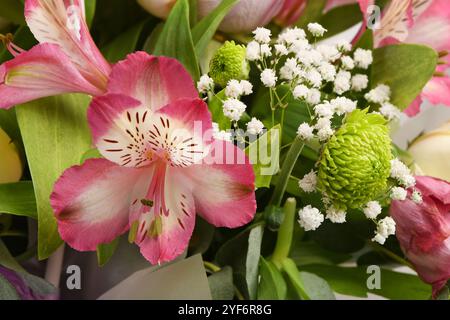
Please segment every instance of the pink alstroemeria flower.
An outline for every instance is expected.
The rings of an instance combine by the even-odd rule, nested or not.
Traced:
[[[44,97],[65,93],[77,92],[89,94],[95,96],[105,93],[111,67],[99,51],[90,35],[85,18],[84,0],[25,0],[25,19],[35,37],[40,43],[28,51],[19,48],[4,37],[8,49],[16,57],[0,66],[0,108],[9,108],[17,104]]]
[[[374,41],[375,47],[380,47],[391,44],[402,43],[412,43],[428,45],[444,55],[450,51],[450,1],[446,0],[392,0],[388,6],[383,11],[379,29],[374,30]],[[420,106],[424,98],[435,104],[444,104],[450,106],[450,78],[443,73],[450,67],[450,60],[447,55],[441,59],[442,64],[437,67],[436,72],[441,76],[436,76],[431,79],[424,88],[422,92],[415,100],[405,111],[406,115],[413,116],[420,112]]]
[[[418,204],[409,199],[404,201],[393,201],[390,209],[390,213],[396,223],[396,235],[405,254],[415,268],[420,278],[433,286],[433,296],[436,296],[450,278],[450,183],[436,178],[422,176],[418,176],[416,187],[422,194],[423,202]]]
[[[88,159],[82,166],[69,167],[55,184],[51,200],[56,216],[61,237],[72,247],[81,251],[95,250],[99,244],[107,243],[129,230],[131,239],[139,246],[144,257],[154,264],[172,260],[186,249],[194,227],[196,212],[214,226],[234,228],[250,222],[256,211],[253,170],[244,153],[232,143],[205,138],[209,133],[212,137],[212,120],[206,104],[201,100],[187,71],[174,59],[150,56],[143,52],[137,52],[115,65],[112,72],[107,95],[95,98],[88,111],[88,120],[92,131],[94,143],[105,159]],[[242,164],[235,162],[236,158],[243,159]]]

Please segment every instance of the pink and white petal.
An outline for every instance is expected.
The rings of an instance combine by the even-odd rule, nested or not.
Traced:
[[[80,71],[83,76],[100,90],[105,92],[109,74],[112,68],[102,55],[92,39],[87,25],[85,20],[84,5],[84,0],[25,0],[25,18],[30,29],[38,41],[42,43],[50,43],[59,45],[61,48]]]
[[[252,167],[244,152],[229,142],[221,141],[215,141],[211,151],[210,157],[206,159],[204,164],[194,165],[185,169],[186,173],[193,183],[193,190],[196,208],[199,215],[215,226],[233,228],[241,226],[246,224],[252,220],[256,211],[256,203],[254,189],[255,174]]]
[[[148,173],[148,169],[123,168],[105,159],[90,159],[80,166],[75,166],[67,169],[55,184],[50,200],[58,223],[58,229],[62,239],[75,249],[81,251],[88,251],[95,250],[97,245],[110,242],[128,230],[129,216],[134,202],[143,198],[150,182],[151,177]]]
[[[152,56],[144,52],[137,52],[127,56],[125,60],[118,62],[113,68],[108,86],[108,92],[127,95],[132,97],[140,101],[148,108],[155,111],[170,103],[183,98],[198,98],[198,94],[193,81],[186,69],[175,59],[164,57],[158,57]]]
[[[152,116],[152,112],[141,104],[140,102],[128,96],[113,94],[109,94],[104,96],[94,98],[88,110],[87,118],[91,129],[94,143],[102,155],[109,160],[122,166],[131,167],[139,167],[147,165],[152,162],[151,156],[149,157],[150,146],[148,143],[149,130],[151,129],[150,120]]]
[[[0,66],[0,108],[8,108],[18,104],[44,97],[56,95],[64,93],[77,92],[93,95],[101,94],[101,91],[83,78],[79,72],[73,64],[57,45],[50,44],[40,44],[27,51],[20,54],[13,59],[6,62]]]
[[[420,109],[423,101],[422,96],[423,95],[419,95],[404,111],[404,113],[410,117],[412,117],[420,113]]]
[[[166,167],[165,180],[163,191],[165,204],[168,214],[162,214],[160,210],[152,210],[140,216],[136,241],[140,248],[142,255],[153,264],[159,264],[170,261],[174,259],[185,251],[187,247],[192,234],[195,223],[195,207],[189,183],[182,174],[183,169],[171,167]]]
[[[422,92],[422,97],[428,100],[433,104],[442,104],[450,106],[450,77],[446,76],[444,77],[433,77],[427,84],[424,88]]]

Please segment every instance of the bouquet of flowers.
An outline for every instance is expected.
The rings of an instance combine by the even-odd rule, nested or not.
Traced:
[[[450,43],[450,3],[446,0],[141,0],[135,1],[77,0],[0,0],[0,38],[4,45],[0,60],[0,298],[13,299],[101,299],[298,299],[302,300],[359,297],[398,299],[449,299],[450,270],[450,108],[450,79],[447,72]]]

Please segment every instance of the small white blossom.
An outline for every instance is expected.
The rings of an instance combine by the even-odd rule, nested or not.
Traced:
[[[331,82],[335,80],[336,73],[336,69],[334,65],[330,63],[326,62],[322,62],[320,66],[319,65],[318,70],[322,76],[323,80],[328,81],[326,82]]]
[[[317,180],[317,174],[312,170],[311,172],[307,174],[299,181],[299,185],[300,189],[307,193],[310,193],[315,191],[316,190]]]
[[[261,74],[261,81],[264,85],[265,86],[270,88],[276,86],[277,79],[278,79],[274,70],[270,69],[265,69]]]
[[[343,52],[347,52],[351,51],[352,47],[351,43],[345,40],[341,40],[336,44],[336,48],[340,51]]]
[[[213,138],[217,140],[221,140],[231,142],[232,138],[232,132],[222,131],[219,129],[219,125],[217,123],[213,122],[212,124],[213,132]]]
[[[265,43],[269,43],[271,40],[271,31],[268,29],[261,27],[259,27],[253,31],[254,37],[257,42],[265,44]]]
[[[395,106],[392,104],[388,102],[385,103],[384,102],[379,110],[379,111],[381,114],[382,115],[390,121],[399,119],[401,117],[401,113],[399,109]]]
[[[331,222],[340,224],[341,223],[345,223],[346,221],[346,211],[338,209],[333,206],[331,206],[326,210],[327,216],[326,214],[326,218],[330,220]]]
[[[333,136],[334,132],[331,127],[325,127],[318,130],[317,134],[319,141],[323,142],[327,140],[332,136]]]
[[[245,80],[241,80],[240,83],[242,89],[243,95],[249,95],[253,93],[253,86],[249,81]]]
[[[380,84],[375,88],[371,90],[364,96],[366,100],[373,103],[382,104],[388,102],[390,98],[391,91],[388,85]]]
[[[350,70],[354,69],[355,65],[355,64],[352,58],[348,56],[345,56],[341,58],[342,67],[346,70]]]
[[[395,234],[396,224],[394,220],[390,217],[386,217],[378,222],[377,227],[377,229],[374,238],[371,240],[379,243],[383,245],[388,237]]]
[[[401,161],[397,158],[390,160],[391,167],[390,172],[390,177],[398,180],[399,181],[403,181],[407,180],[412,181],[407,177],[411,176],[411,172],[409,168]],[[415,185],[415,181],[414,179],[414,183]]]
[[[261,58],[262,57],[270,57],[272,55],[272,51],[271,47],[267,44],[262,44],[260,47]]]
[[[368,81],[368,76],[364,74],[357,74],[353,76],[351,82],[351,86],[353,91],[359,92],[367,88],[369,80]]]
[[[323,26],[318,23],[310,23],[307,26],[310,33],[315,37],[322,37],[327,30]]]
[[[198,90],[201,94],[205,94],[210,91],[214,89],[214,82],[212,78],[211,79],[207,74],[201,76],[199,81],[197,82],[197,86]]]
[[[250,122],[247,123],[247,132],[253,135],[258,135],[262,133],[264,129],[264,125],[261,121],[254,117],[253,117]]]
[[[365,215],[368,219],[374,219],[382,212],[382,208],[378,201],[371,201],[367,203],[363,210],[363,211]]]
[[[317,46],[316,50],[320,53],[325,61],[329,62],[333,62],[337,60],[341,55],[341,54],[337,49],[336,47],[322,44],[318,46]]]
[[[313,207],[309,205],[298,211],[299,216],[299,220],[298,221],[301,227],[302,227],[307,231],[315,230],[321,225],[324,220],[323,216],[318,209]]]
[[[323,59],[321,54],[316,50],[304,49],[306,50],[301,50],[297,52],[297,60],[305,66],[307,67],[312,66],[318,66],[322,63]]]
[[[293,78],[299,74],[299,70],[297,60],[294,58],[288,58],[285,63],[283,67],[280,70],[280,75],[282,79],[289,80],[289,81],[295,79]]]
[[[353,101],[345,97],[340,97],[333,99],[329,102],[333,107],[335,111],[338,115],[342,115],[344,114],[353,112],[356,109],[357,105],[357,101]]]
[[[233,99],[228,99],[224,102],[223,107],[223,111],[224,115],[233,121],[238,121],[242,116],[246,109],[246,105],[240,101],[236,99],[232,98]]]
[[[226,87],[225,90],[225,95],[229,98],[236,98],[240,97],[243,93],[243,89],[241,84],[240,81],[236,80],[233,79],[228,82]]]
[[[418,204],[422,203],[423,199],[422,200],[422,195],[419,191],[415,190],[412,194],[411,196],[411,200],[416,203]]]
[[[292,53],[297,54],[302,51],[309,50],[311,49],[311,45],[309,43],[306,39],[297,39],[299,40],[294,40],[287,50]]]
[[[262,59],[261,58],[261,54],[260,45],[259,43],[255,41],[250,41],[252,42],[248,43],[246,50],[246,59],[250,61],[254,61]]]
[[[412,187],[415,186],[416,182],[416,179],[411,175],[405,175],[399,179],[399,183],[404,187],[407,189]]]
[[[320,103],[321,98],[321,94],[320,91],[314,88],[313,88],[311,89],[310,89],[306,98],[307,99],[305,99],[308,104],[315,105],[319,103]]]
[[[370,50],[365,50],[363,49],[359,48],[355,50],[354,55],[354,60],[356,67],[363,69],[367,69],[372,63],[373,62],[373,58],[372,51]]]
[[[402,201],[406,199],[407,195],[407,191],[403,188],[401,187],[393,187],[391,191],[391,199],[396,200]]]
[[[314,111],[317,117],[330,118],[334,115],[334,108],[329,101],[324,101],[323,103],[319,104],[314,107]]]
[[[385,243],[386,239],[386,238],[381,235],[377,233],[376,233],[374,237],[372,239],[373,242],[376,242],[382,245]]]
[[[286,46],[282,44],[277,44],[273,47],[275,47],[275,50],[278,55],[283,56],[289,54],[289,52]]]
[[[299,85],[295,87],[293,91],[293,95],[295,99],[306,99],[309,93],[310,89],[304,85]]]
[[[331,122],[330,118],[326,117],[322,118],[319,118],[317,121],[316,126],[315,124],[315,129],[319,130],[323,129],[327,129],[330,128],[331,130]]]
[[[292,28],[290,28],[285,30],[279,35],[278,40],[281,43],[285,43],[289,45],[293,43],[293,42],[297,40],[301,40],[305,39],[306,35],[305,31],[303,29],[296,27]]]
[[[350,90],[350,86],[351,74],[350,72],[341,70],[337,74],[334,83],[334,92],[340,95]]]
[[[314,128],[312,127],[307,123],[303,123],[298,127],[297,134],[298,136],[304,140],[309,140],[313,138],[314,136],[313,132]]]
[[[320,88],[322,84],[322,77],[320,73],[316,70],[315,69],[311,69],[306,73],[305,77],[308,82],[311,86],[316,88]]]

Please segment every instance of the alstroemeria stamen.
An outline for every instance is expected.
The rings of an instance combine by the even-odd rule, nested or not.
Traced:
[[[26,51],[13,43],[13,36],[11,33],[5,34],[7,35],[0,34],[0,40],[11,54],[15,57],[22,53]]]

